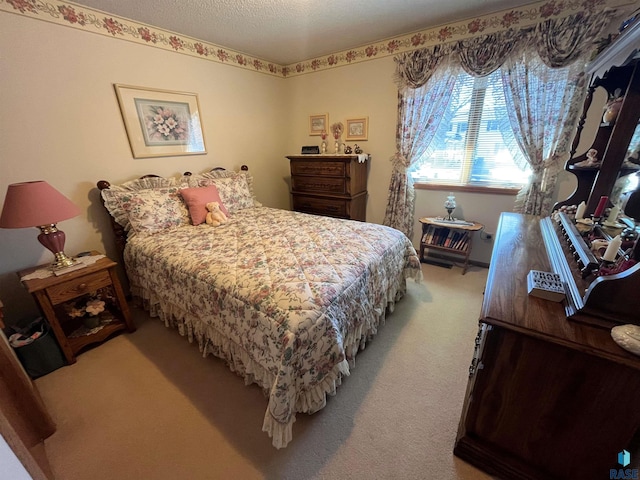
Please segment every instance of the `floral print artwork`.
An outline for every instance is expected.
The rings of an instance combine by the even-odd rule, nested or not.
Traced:
[[[146,146],[171,145],[184,145],[188,144],[190,132],[190,118],[191,116],[188,103],[184,102],[165,102],[161,105],[157,105],[157,101],[152,101],[144,99],[136,98],[135,103],[140,120]]]
[[[312,413],[324,407],[327,394],[333,394],[343,375],[348,375],[357,353],[385,320],[385,313],[406,291],[406,278],[421,279],[420,263],[414,247],[403,233],[385,226],[262,207],[237,210],[227,224],[218,227],[189,225],[156,234],[130,237],[125,252],[125,263],[134,296],[141,297],[152,316],[160,316],[168,326],[174,326],[191,341],[196,340],[205,355],[212,354],[225,359],[231,369],[245,378],[246,382],[259,384],[269,397],[262,429],[272,436],[274,446],[281,449],[291,440],[293,423],[297,412]]]

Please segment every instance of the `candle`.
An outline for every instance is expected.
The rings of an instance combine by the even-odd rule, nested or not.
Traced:
[[[605,223],[608,224],[616,224],[617,222],[617,218],[620,211],[620,209],[618,206],[614,206],[610,211],[610,212]]]
[[[620,247],[622,242],[620,235],[615,236],[609,243],[605,252],[602,258],[605,261],[614,262],[617,256]]]
[[[580,203],[577,208],[575,218],[577,220],[582,219],[584,218],[584,214],[586,209],[586,205],[584,201]]]
[[[598,204],[594,213],[594,217],[597,218],[601,217],[604,210],[606,206],[608,201],[608,197],[606,196],[601,196]]]

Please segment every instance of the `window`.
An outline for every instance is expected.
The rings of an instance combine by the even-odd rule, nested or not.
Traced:
[[[450,104],[442,119],[433,139],[411,173],[413,179],[417,182],[448,185],[469,185],[499,187],[520,187],[528,181],[530,169],[518,147],[508,119],[500,72],[498,70],[489,76],[477,78],[463,72],[458,75]]]

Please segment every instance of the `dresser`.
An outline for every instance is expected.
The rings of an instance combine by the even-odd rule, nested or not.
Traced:
[[[570,289],[584,292],[588,279],[564,277],[569,295],[565,302],[555,302],[528,295],[527,275],[530,270],[558,271],[556,264],[562,260],[559,253],[552,253],[552,236],[545,226],[547,219],[503,212],[498,226],[469,374],[468,386],[454,450],[457,456],[501,479],[608,479],[610,469],[622,468],[617,463],[618,453],[624,450],[631,451],[632,468],[638,468],[638,442],[640,435],[640,358],[625,351],[614,342],[602,316],[607,317],[615,304],[624,303],[637,306],[638,273],[630,270],[627,278],[596,279],[589,289],[584,307],[577,310],[572,305]],[[616,314],[626,322],[634,320],[619,308]],[[612,293],[605,283],[615,284],[622,295]],[[569,265],[577,265],[569,253],[564,261]],[[555,240],[561,245],[567,243],[562,234]]]
[[[293,210],[301,212],[362,221],[366,221],[367,181],[367,171],[370,157],[360,155],[301,155],[299,156],[287,156],[290,162],[291,180],[291,189]]]

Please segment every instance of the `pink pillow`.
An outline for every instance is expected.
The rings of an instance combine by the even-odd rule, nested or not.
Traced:
[[[187,188],[181,189],[180,192],[187,205],[193,225],[198,225],[205,222],[207,211],[206,204],[210,202],[218,202],[220,205],[220,209],[228,216],[228,212],[220,198],[218,190],[215,185],[208,185],[210,186]]]

